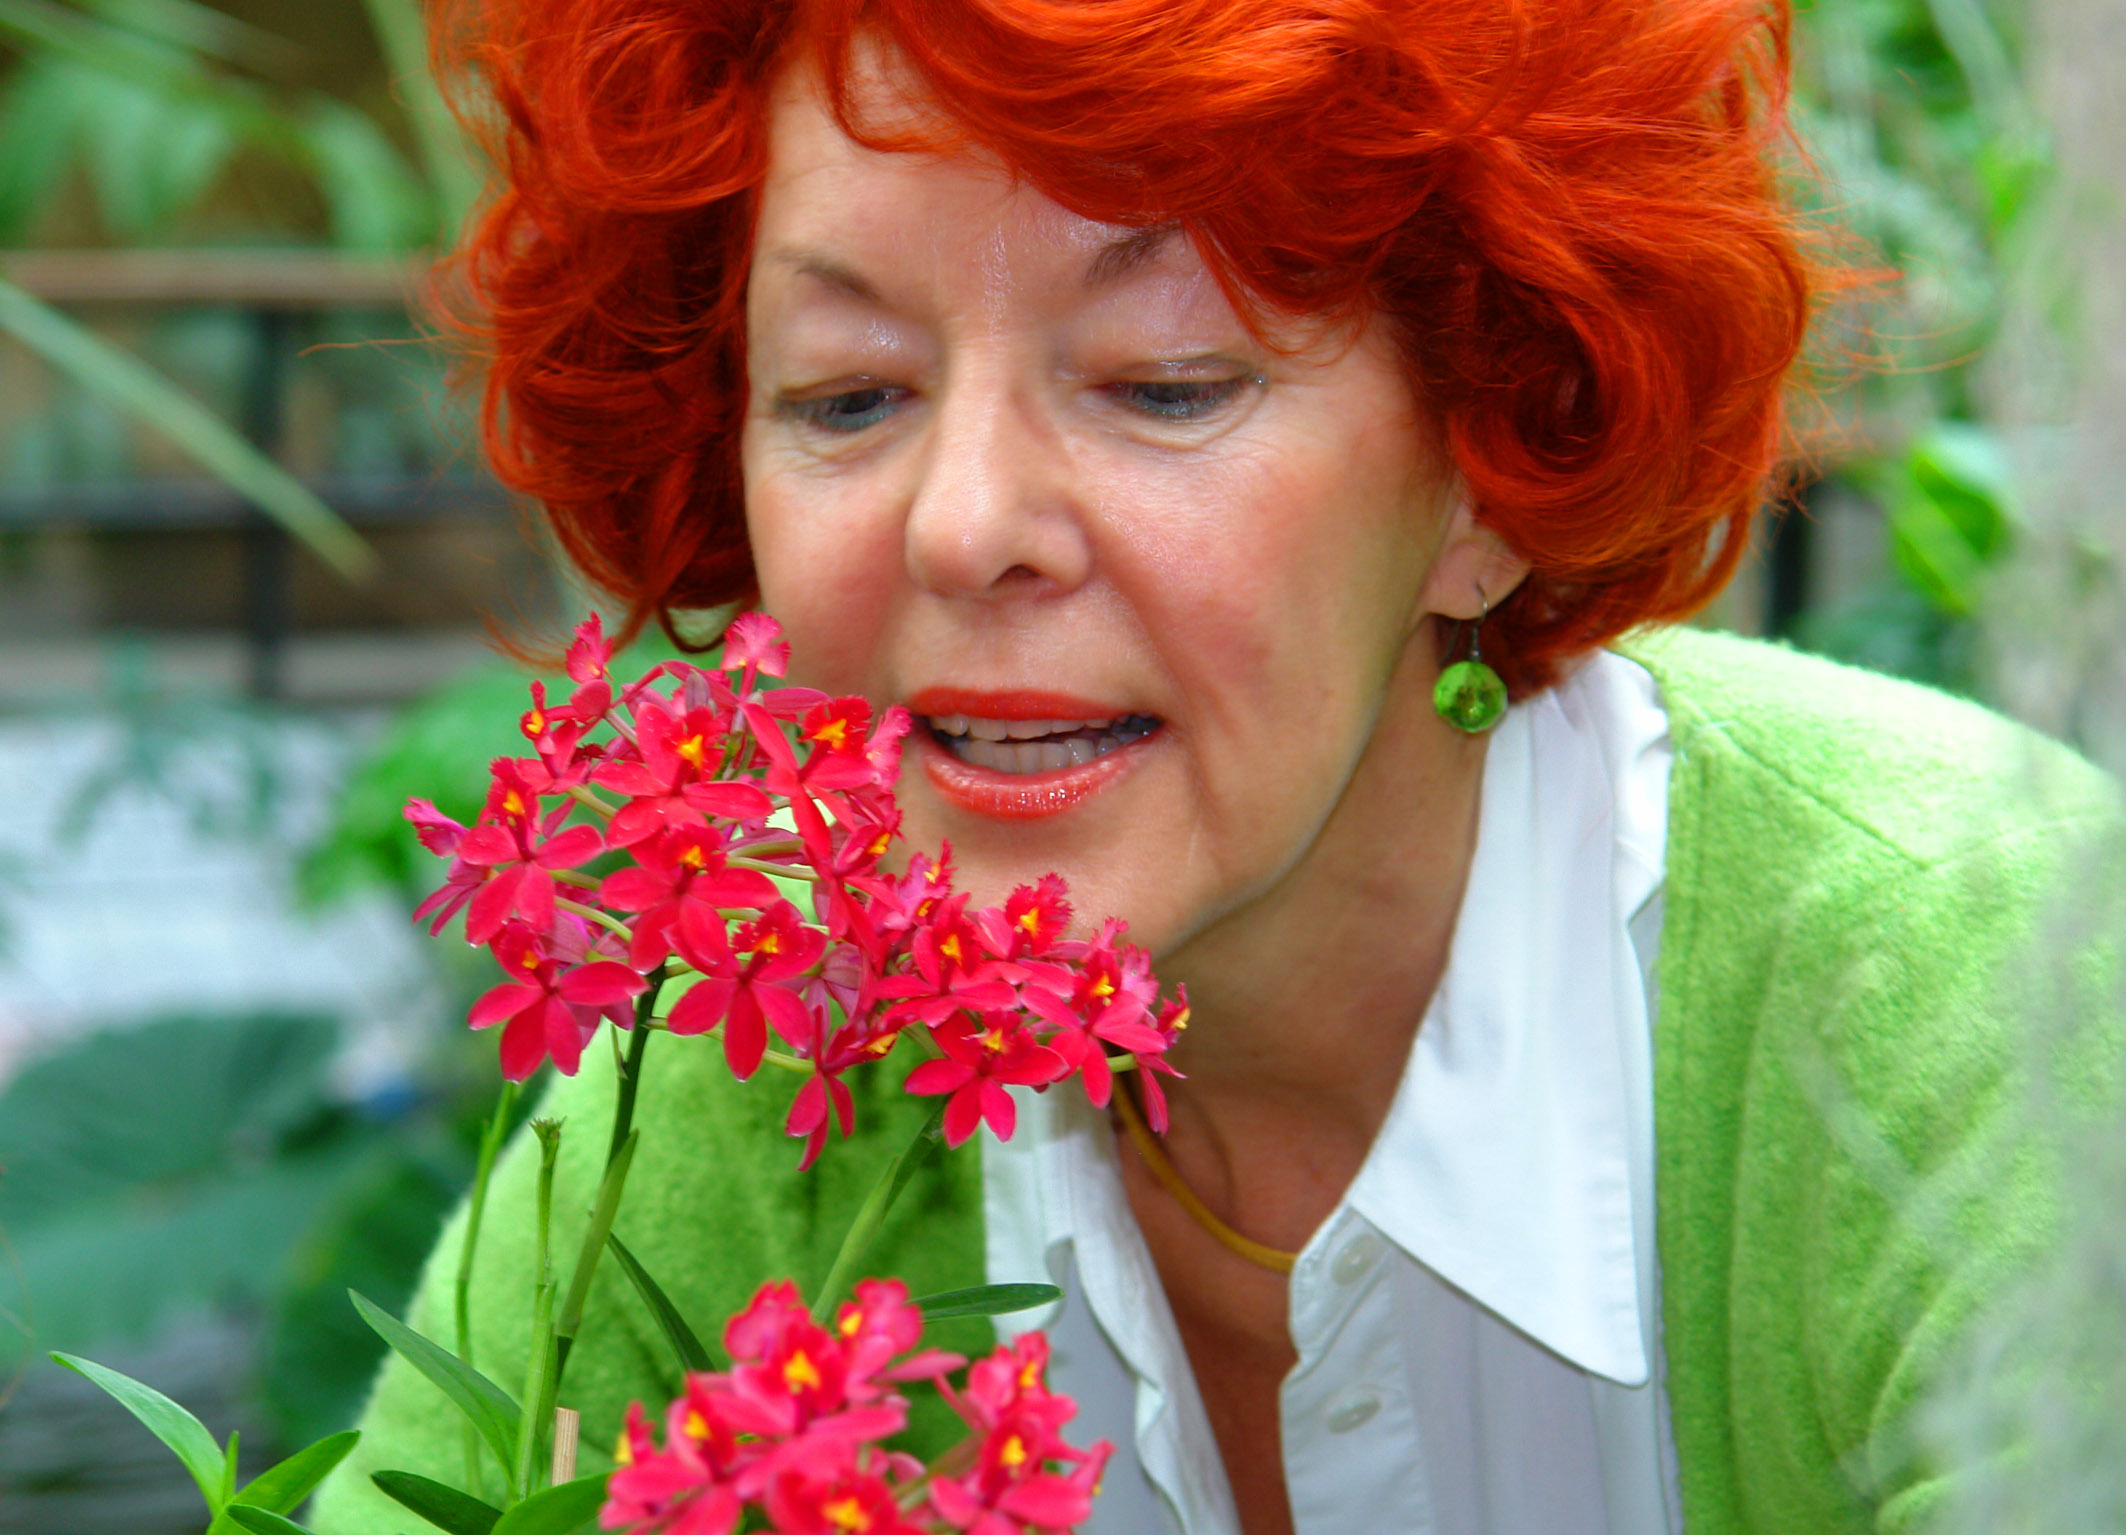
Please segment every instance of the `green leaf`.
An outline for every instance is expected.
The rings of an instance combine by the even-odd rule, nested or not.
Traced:
[[[407,251],[436,239],[436,216],[428,191],[376,122],[342,103],[322,98],[314,102],[302,122],[309,166],[328,207],[334,244],[338,249],[380,252]]]
[[[461,1359],[371,1303],[358,1292],[349,1292],[359,1314],[383,1337],[386,1343],[441,1389],[466,1416],[506,1467],[513,1463],[520,1409],[507,1393]]]
[[[309,1535],[305,1528],[286,1517],[260,1508],[231,1506],[227,1515],[242,1529],[258,1535]]]
[[[440,201],[447,226],[441,231],[443,244],[449,244],[478,199],[483,175],[471,142],[451,116],[428,65],[427,23],[416,0],[368,0],[367,11],[400,97],[406,104],[430,183]]]
[[[717,1367],[710,1353],[667,1295],[616,1234],[608,1234],[607,1242],[615,1257],[649,1309],[683,1368],[690,1371],[711,1371]]]
[[[1061,1299],[1063,1293],[1056,1286],[1036,1283],[1010,1283],[975,1287],[943,1292],[919,1298],[913,1302],[929,1320],[959,1317],[979,1317],[1009,1314],[1051,1304]]]
[[[538,1492],[506,1512],[493,1528],[491,1535],[571,1535],[595,1518],[606,1497],[606,1478],[601,1475],[592,1475]]]
[[[335,1109],[328,1071],[339,1033],[330,1020],[296,1015],[232,1015],[167,1018],[94,1035],[28,1065],[0,1097],[0,1148],[5,1148],[6,1176],[0,1179],[0,1223],[20,1263],[20,1284],[35,1312],[44,1348],[91,1355],[115,1341],[149,1338],[190,1310],[215,1306],[272,1307],[289,1270],[291,1250],[370,1156],[375,1134]],[[0,1336],[0,1362],[18,1359],[27,1346]],[[333,1303],[354,1322],[337,1290]],[[0,1276],[12,1301],[13,1276]]]
[[[21,60],[11,72],[0,98],[0,243],[26,244],[37,223],[58,195],[74,159],[76,144],[90,118],[84,107],[84,87],[98,78],[69,61],[37,57]]]
[[[381,1491],[434,1526],[453,1535],[489,1535],[503,1512],[479,1499],[450,1486],[410,1472],[386,1470],[372,1473],[371,1480]]]
[[[355,1447],[361,1437],[358,1430],[348,1430],[321,1439],[266,1470],[235,1494],[231,1504],[210,1529],[207,1535],[228,1535],[236,1508],[254,1508],[273,1514],[289,1515],[322,1481],[327,1474]]]
[[[264,68],[292,68],[304,63],[305,51],[277,35],[251,25],[197,0],[87,0],[88,8],[132,32],[178,47],[234,62],[249,62]]]
[[[377,558],[371,546],[309,490],[220,419],[135,356],[116,347],[13,284],[0,277],[0,330],[6,331],[89,390],[125,408],[275,520],[350,581],[363,581],[377,569]]]
[[[225,1460],[222,1450],[202,1423],[191,1413],[152,1388],[96,1363],[61,1352],[50,1356],[58,1363],[79,1373],[113,1397],[175,1453],[193,1477],[212,1513],[220,1513]]]

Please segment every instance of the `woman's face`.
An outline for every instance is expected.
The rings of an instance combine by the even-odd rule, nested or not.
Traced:
[[[985,902],[1052,869],[1066,876],[1082,920],[1120,914],[1157,953],[1259,898],[1304,862],[1374,739],[1384,708],[1422,707],[1435,663],[1421,635],[1454,542],[1466,530],[1386,334],[1286,335],[1287,355],[1253,340],[1185,237],[1089,222],[974,158],[872,153],[845,137],[801,74],[780,92],[747,299],[751,399],[742,443],[747,513],[763,606],[786,626],[796,680],[915,713],[901,789],[906,834],[917,849],[949,840],[965,887]]]

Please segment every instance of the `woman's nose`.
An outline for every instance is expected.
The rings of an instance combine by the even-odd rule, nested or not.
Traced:
[[[1084,582],[1092,567],[1085,520],[1065,436],[1039,399],[972,376],[933,397],[929,438],[903,530],[907,570],[917,585],[941,595],[980,599],[1073,590]]]

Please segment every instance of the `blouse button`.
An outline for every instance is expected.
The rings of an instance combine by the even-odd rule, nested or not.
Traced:
[[[1379,1396],[1367,1388],[1353,1388],[1341,1394],[1331,1405],[1326,1415],[1325,1425],[1332,1434],[1343,1434],[1359,1428],[1374,1417],[1382,1405]]]
[[[1369,1271],[1381,1254],[1382,1244],[1379,1238],[1370,1233],[1361,1233],[1343,1246],[1333,1261],[1330,1274],[1338,1284],[1351,1284]]]

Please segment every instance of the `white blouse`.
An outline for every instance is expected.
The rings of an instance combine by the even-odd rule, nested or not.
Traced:
[[[1661,1360],[1652,1196],[1651,966],[1659,937],[1670,738],[1652,678],[1633,662],[1602,652],[1566,682],[1509,711],[1487,746],[1476,851],[1444,975],[1416,1038],[1387,1118],[1354,1183],[1301,1252],[1289,1281],[1289,1329],[1299,1360],[1281,1387],[1282,1454],[1298,1535],[1652,1535],[1681,1529]],[[1020,1134],[1004,1146],[983,1137],[988,1279],[996,1283],[1048,1278],[1065,1292],[1057,1307],[998,1320],[1005,1331],[1046,1325],[1054,1347],[1051,1383],[1079,1400],[1073,1442],[1110,1438],[1118,1446],[1087,1535],[1234,1535],[1240,1528],[1221,1461],[1157,1273],[1125,1200],[1110,1122],[1075,1093],[1020,1094]]]

